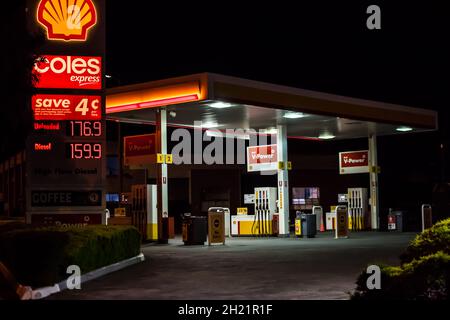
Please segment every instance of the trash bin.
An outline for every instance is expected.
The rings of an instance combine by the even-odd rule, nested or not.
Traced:
[[[314,238],[317,232],[316,223],[317,219],[315,214],[302,214],[301,217],[302,225],[301,223],[302,233],[303,237]]]
[[[310,238],[315,237],[316,233],[317,233],[316,226],[316,215],[314,214],[307,214],[299,211],[296,213],[295,226],[295,233],[297,237],[306,237]]]
[[[302,237],[302,228],[301,224],[302,224],[301,220],[301,216],[303,213],[297,210],[295,220],[294,219],[295,226],[295,235],[298,237]]]
[[[388,215],[388,231],[393,231],[402,232],[404,231],[403,224],[403,219],[404,215],[402,211],[391,211],[391,209]]]
[[[183,241],[185,245],[202,245],[206,242],[207,236],[207,217],[201,216],[192,216],[188,214],[183,215],[182,229],[182,233]]]

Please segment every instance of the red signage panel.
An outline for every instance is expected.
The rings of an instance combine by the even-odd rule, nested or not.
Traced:
[[[276,170],[278,169],[277,150],[277,145],[276,144],[272,145],[256,146],[251,146],[247,148],[247,168],[249,172],[254,171],[261,171]]]
[[[124,164],[133,168],[139,168],[148,165],[156,163],[156,134],[145,134],[147,135],[129,136],[124,138]]]
[[[36,94],[32,98],[32,107],[34,114],[34,120],[99,120],[102,118],[101,103],[101,96],[69,95]]]
[[[102,61],[101,57],[82,56],[71,56],[45,55],[36,61],[33,71],[33,74],[39,79],[35,85],[36,88],[52,88],[75,89],[83,89],[96,90],[102,89]]]
[[[339,152],[339,166],[340,174],[365,173],[369,172],[369,153],[366,149],[361,151]]]
[[[156,152],[155,143],[156,145],[156,136],[153,134],[144,135],[134,136],[125,137],[125,156],[128,157],[144,156],[149,155],[154,155]]]

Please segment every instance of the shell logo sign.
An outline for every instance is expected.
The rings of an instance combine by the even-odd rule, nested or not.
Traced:
[[[97,15],[95,7],[91,0],[43,0],[39,3],[37,17],[38,22],[42,24],[47,30],[47,39],[52,40],[77,41],[85,41],[87,38],[88,30],[97,23]]]

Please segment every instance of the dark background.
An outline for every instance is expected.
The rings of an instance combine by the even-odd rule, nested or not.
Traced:
[[[108,0],[106,7],[107,48],[106,57],[106,72],[113,77],[107,80],[108,87],[200,72],[214,72],[309,89],[436,110],[439,112],[439,132],[379,138],[379,161],[382,168],[380,179],[381,196],[386,206],[416,208],[419,203],[434,201],[436,190],[444,190],[441,183],[449,180],[449,173],[447,169],[449,140],[448,124],[450,119],[446,101],[449,89],[450,53],[447,45],[449,37],[448,12],[443,1],[392,1],[388,2],[344,1],[278,1],[274,2],[228,1],[191,2],[123,1]],[[1,80],[2,96],[0,120],[0,159],[4,158],[22,149],[29,125],[26,102],[28,91],[26,75],[31,50],[36,47],[35,39],[31,39],[24,28],[23,1],[6,2],[13,10],[2,10]],[[374,3],[381,7],[382,30],[368,30],[366,26],[366,7]],[[299,150],[322,153],[322,149],[307,144],[306,149],[299,144]],[[326,149],[332,152],[341,147],[335,145]],[[441,193],[441,197],[448,202],[448,194]]]
[[[435,110],[439,111],[439,132],[390,137],[379,137],[379,162],[382,168],[380,179],[380,195],[384,214],[390,208],[408,210],[411,216],[419,216],[420,204],[433,202],[442,207],[439,214],[448,215],[448,186],[442,183],[450,180],[447,169],[449,138],[448,125],[450,117],[446,104],[450,69],[448,42],[449,37],[448,16],[442,2],[419,1],[414,3],[405,1],[376,2],[370,1],[311,1],[243,2],[224,1],[166,4],[140,3],[138,12],[131,6],[124,7],[120,2],[109,1],[107,5],[107,73],[114,77],[107,82],[109,86],[122,85],[200,72],[214,72],[303,88]],[[366,141],[348,141],[344,143],[328,143],[317,146],[313,143],[297,142],[289,144],[290,151],[317,154],[332,153],[363,146]],[[367,6],[375,3],[381,7],[382,30],[368,30],[366,26]],[[317,180],[326,179],[317,171]]]

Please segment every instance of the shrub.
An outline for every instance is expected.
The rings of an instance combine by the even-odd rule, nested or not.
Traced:
[[[411,242],[405,251],[400,257],[402,263],[400,267],[384,266],[380,266],[381,274],[381,290],[368,290],[366,283],[368,276],[365,271],[360,274],[356,282],[357,286],[355,293],[352,295],[352,299],[397,299],[420,300],[442,300],[449,299],[448,288],[450,281],[450,218],[439,222],[415,237]]]
[[[440,251],[439,252],[425,256],[399,267],[384,266],[380,266],[381,272],[381,289],[377,290],[371,290],[367,289],[366,282],[369,275],[363,272],[358,276],[356,292],[350,297],[355,300],[380,299],[430,300],[444,300],[449,299],[448,288],[450,281],[450,255]]]
[[[450,255],[450,218],[441,221],[437,223],[430,228],[425,230],[414,238],[411,242],[404,253],[400,257],[402,264],[410,262],[421,257],[433,254],[439,251],[442,251]]]
[[[132,226],[89,226],[82,228],[60,228],[56,227],[38,228],[24,228],[0,233],[0,260],[4,262],[13,273],[20,283],[36,287],[52,285],[67,278],[66,269],[69,265],[78,265],[83,274],[98,268],[138,255],[140,251],[141,238],[139,232]]]

